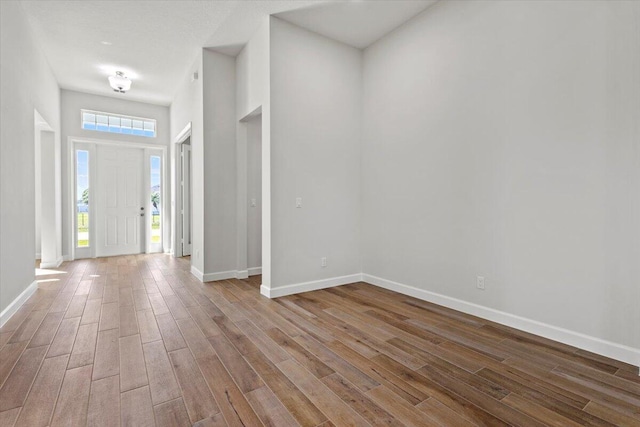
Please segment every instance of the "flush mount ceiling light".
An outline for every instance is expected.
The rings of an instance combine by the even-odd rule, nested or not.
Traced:
[[[115,92],[124,93],[130,89],[131,85],[131,80],[125,76],[123,72],[119,71],[116,71],[116,74],[108,77],[109,82],[111,86]]]

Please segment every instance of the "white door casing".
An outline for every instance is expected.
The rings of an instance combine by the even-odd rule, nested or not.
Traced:
[[[191,146],[187,144],[181,144],[182,163],[181,174],[182,191],[181,192],[182,232],[182,256],[186,256],[191,255]]]

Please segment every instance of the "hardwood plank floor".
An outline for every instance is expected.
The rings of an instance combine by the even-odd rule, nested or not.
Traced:
[[[0,331],[0,426],[92,425],[223,426],[333,426],[356,425],[462,426],[505,425],[536,426],[640,426],[640,379],[637,367],[370,285],[359,283],[272,300],[259,295],[260,276],[202,284],[189,273],[190,261],[157,254],[82,260],[65,263],[46,280]]]

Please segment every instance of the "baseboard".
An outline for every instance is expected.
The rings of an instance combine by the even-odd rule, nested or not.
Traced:
[[[487,307],[395,282],[367,274],[362,274],[362,281],[383,288],[456,310],[540,336],[624,362],[640,367],[640,349],[633,348],[548,324],[497,310]]]
[[[248,275],[251,276],[258,275],[262,274],[262,268],[260,267],[255,267],[253,268],[249,268],[248,271]]]
[[[191,269],[190,270],[192,275],[202,282],[204,282],[204,274],[195,267],[196,266],[191,265]]]
[[[40,268],[57,268],[61,265],[63,261],[63,257],[61,255],[56,261],[52,262],[43,263],[42,261],[40,264]]]
[[[208,273],[203,273],[196,268],[193,264],[191,267],[191,273],[202,282],[209,282],[221,280],[232,279],[232,278],[239,279],[243,279],[248,277],[248,270],[233,270],[220,272]]]
[[[0,313],[0,327],[4,326],[4,325],[18,310],[31,295],[37,290],[38,286],[38,282],[34,280],[25,290]]]
[[[360,273],[313,281],[306,282],[288,285],[275,288],[266,287],[264,284],[260,288],[261,294],[269,298],[275,298],[283,296],[312,291],[361,281],[362,277]]]
[[[72,261],[75,259],[73,258],[69,255],[63,255],[63,261]]]

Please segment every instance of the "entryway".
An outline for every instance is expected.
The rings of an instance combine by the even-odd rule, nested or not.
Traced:
[[[133,144],[75,141],[73,145],[73,163],[75,167],[75,181],[73,185],[74,203],[73,209],[75,258],[100,257],[158,252],[163,252],[163,227],[164,219],[163,210],[164,148],[143,146]]]

